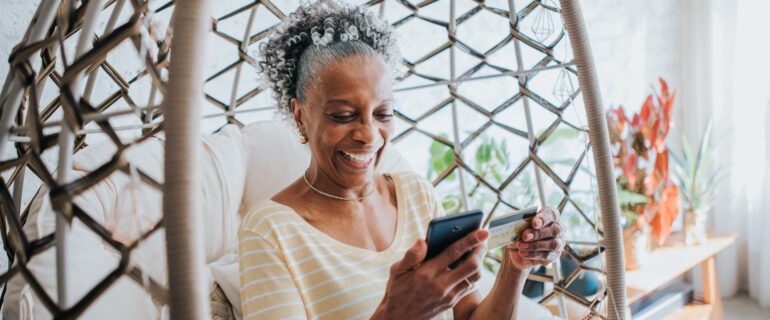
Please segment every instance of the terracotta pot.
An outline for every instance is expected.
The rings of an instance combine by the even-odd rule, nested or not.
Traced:
[[[684,220],[684,226],[683,226],[685,237],[685,244],[690,245],[696,245],[704,243],[707,239],[707,228],[706,224],[708,215],[709,207],[705,207],[697,210],[689,210],[685,211]]]
[[[650,227],[646,225],[643,227],[634,227],[623,229],[625,264],[626,270],[632,270],[641,268],[649,259],[651,249],[650,244]]]

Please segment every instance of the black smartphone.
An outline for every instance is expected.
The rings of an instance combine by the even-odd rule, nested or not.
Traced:
[[[481,227],[483,216],[482,210],[474,210],[434,219],[430,222],[426,238],[428,249],[425,260],[428,260],[438,255],[453,243]],[[461,258],[449,265],[449,268],[454,268],[468,256],[472,250],[468,250]]]

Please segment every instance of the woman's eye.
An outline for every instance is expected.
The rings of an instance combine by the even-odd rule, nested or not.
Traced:
[[[391,113],[387,113],[389,114],[377,114],[376,116],[382,121],[387,121],[391,119],[394,115]]]
[[[333,120],[340,122],[345,122],[352,121],[355,117],[355,115],[349,114],[332,114],[330,115]]]

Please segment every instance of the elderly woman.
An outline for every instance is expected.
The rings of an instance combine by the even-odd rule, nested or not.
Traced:
[[[424,237],[431,219],[442,216],[442,209],[429,182],[414,173],[376,173],[375,168],[394,130],[391,68],[398,58],[391,28],[364,8],[328,3],[300,8],[281,23],[261,49],[260,69],[274,91],[280,109],[296,124],[301,142],[308,145],[312,155],[310,164],[303,176],[267,201],[252,209],[244,219],[239,234],[241,294],[244,319],[363,319],[427,319],[431,318],[480,319],[515,319],[516,307],[526,276],[533,266],[549,263],[558,257],[564,242],[561,238],[563,230],[554,209],[544,208],[532,219],[532,228],[524,231],[523,240],[505,248],[503,262],[492,290],[485,298],[472,286],[480,277],[488,231],[475,231],[454,244],[435,258],[424,261],[427,249]],[[471,255],[453,269],[447,267],[470,249]]]

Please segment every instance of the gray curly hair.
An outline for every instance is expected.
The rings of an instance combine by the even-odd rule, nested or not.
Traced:
[[[266,41],[260,45],[260,55],[256,65],[262,76],[262,81],[273,90],[273,95],[277,102],[279,111],[284,117],[291,118],[290,102],[293,97],[305,102],[305,93],[317,78],[319,70],[330,62],[341,61],[354,56],[363,56],[380,57],[393,71],[400,58],[392,28],[383,20],[362,6],[354,6],[323,0],[319,3],[300,7],[275,27]]]

